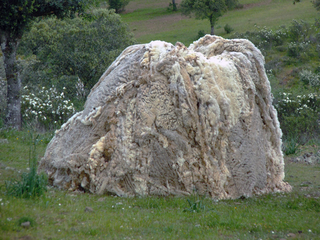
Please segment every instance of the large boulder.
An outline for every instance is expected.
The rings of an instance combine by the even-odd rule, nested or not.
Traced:
[[[46,171],[52,185],[65,189],[74,190],[78,189],[99,194],[109,193],[121,196],[143,195],[188,195],[196,191],[200,194],[206,194],[218,199],[233,198],[280,191],[290,191],[290,185],[284,182],[284,162],[281,147],[281,133],[276,111],[272,104],[272,96],[269,82],[264,69],[264,59],[261,53],[250,41],[242,39],[227,40],[220,37],[207,35],[187,47],[180,43],[174,45],[160,41],[131,46],[124,50],[103,75],[91,91],[84,106],[84,110],[74,115],[58,130],[48,146],[44,157],[40,162],[39,171]]]

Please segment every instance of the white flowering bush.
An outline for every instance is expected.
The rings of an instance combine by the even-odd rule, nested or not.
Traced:
[[[309,85],[314,88],[319,89],[320,85],[320,75],[312,72],[309,70],[304,69],[299,73],[300,79],[305,85]]]
[[[35,91],[31,91],[26,85],[23,90],[21,105],[21,111],[24,122],[35,122],[41,126],[48,128],[52,126],[58,126],[65,122],[70,116],[75,113],[75,109],[72,102],[65,97],[64,92],[58,92],[54,86],[50,88],[43,87]],[[65,88],[62,89],[65,90]]]
[[[308,137],[312,135],[320,133],[320,96],[315,93],[311,93],[303,95],[294,95],[291,93],[287,93],[283,92],[276,98],[275,106],[278,112],[278,116],[280,123],[281,128],[284,134],[287,138],[306,136]]]
[[[287,53],[289,57],[298,57],[304,54],[307,54],[310,46],[310,41],[305,41],[307,42],[291,42],[288,44],[288,48]]]

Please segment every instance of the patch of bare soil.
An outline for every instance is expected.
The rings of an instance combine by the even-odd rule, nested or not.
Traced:
[[[135,37],[138,38],[141,36],[152,33],[157,33],[161,32],[166,31],[173,25],[179,21],[185,19],[189,18],[185,16],[183,16],[179,13],[176,14],[172,14],[165,16],[153,18],[145,21],[140,21],[131,23],[130,25],[131,29],[134,33]]]
[[[138,9],[146,8],[150,7],[155,8],[166,8],[169,6],[170,0],[145,0],[143,1],[131,1],[126,8],[124,13],[129,13],[134,11]],[[182,0],[176,0],[176,4],[179,6]]]
[[[272,1],[273,0],[264,0],[266,1],[257,2],[259,3],[244,4],[243,10],[244,9],[249,9],[255,7],[259,7],[261,6],[270,4]]]

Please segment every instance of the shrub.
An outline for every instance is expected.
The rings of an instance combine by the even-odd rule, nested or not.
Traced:
[[[228,24],[227,23],[224,27],[225,32],[228,34],[232,32],[233,31],[235,30]]]
[[[56,127],[64,123],[75,111],[74,107],[72,102],[65,97],[64,92],[58,92],[54,86],[48,89],[45,87],[38,89],[32,90],[25,86],[23,90],[21,109],[21,111],[24,122],[35,122],[38,126],[48,128]]]
[[[310,93],[306,95],[297,95],[295,96],[290,93],[283,92],[278,95],[275,104],[275,106],[278,112],[278,116],[280,123],[281,128],[283,132],[285,140],[289,140],[292,138],[297,138],[301,139],[305,137],[311,137],[315,136],[320,133],[319,116],[320,118],[320,97],[314,93]]]
[[[205,31],[203,30],[199,30],[198,33],[197,39],[201,38],[205,35]]]
[[[318,89],[320,86],[320,75],[315,73],[313,73],[309,70],[305,70],[305,69],[301,71],[299,75],[300,77],[300,81],[302,81],[305,85],[309,85],[314,88]]]
[[[53,85],[61,92],[62,86],[66,87],[65,93],[71,99],[76,91],[75,87],[78,80],[80,78],[87,92],[91,89],[108,67],[123,50],[128,46],[135,43],[133,36],[129,31],[128,26],[122,22],[120,16],[112,11],[104,9],[97,9],[92,11],[86,19],[81,18],[65,19],[47,18],[43,20],[37,21],[32,25],[30,31],[23,35],[19,49],[19,54],[24,55],[35,55],[36,57],[30,64],[29,71],[23,72],[24,85],[40,85],[48,88]]]
[[[304,54],[306,54],[309,48],[310,44],[310,42],[290,42],[288,45],[288,50],[287,54],[289,57],[293,57],[295,58],[299,57]]]
[[[295,154],[297,151],[299,146],[298,139],[297,137],[290,137],[284,141],[282,147],[282,149],[285,155]]]
[[[129,0],[108,0],[109,5],[109,9],[115,9],[116,14],[117,13],[121,13],[120,12],[124,11],[125,6],[131,1]]]
[[[46,190],[47,182],[47,177],[43,174],[38,175],[37,172],[36,146],[39,140],[39,135],[36,137],[34,139],[31,133],[31,138],[33,139],[29,154],[29,165],[30,171],[21,174],[21,179],[17,180],[16,179],[10,180],[5,182],[6,195],[21,198],[33,198],[38,197],[44,194]]]
[[[312,28],[310,24],[309,23],[302,20],[299,23],[297,20],[293,20],[292,23],[292,24],[289,28],[289,36],[292,41],[297,42],[301,41],[306,42],[312,31]]]

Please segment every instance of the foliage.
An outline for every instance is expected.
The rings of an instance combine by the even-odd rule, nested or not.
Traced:
[[[295,154],[298,150],[299,146],[298,139],[297,137],[291,137],[287,139],[283,142],[283,144],[282,149],[284,154],[286,155]]]
[[[199,30],[198,32],[197,39],[195,40],[199,40],[198,39],[203,37],[204,35],[205,37],[205,31],[203,30]]]
[[[231,10],[235,8],[238,8],[240,5],[238,0],[225,0],[225,3],[229,11],[230,10]]]
[[[61,20],[54,18],[45,19],[35,23],[29,32],[23,38],[20,47],[20,54],[32,54],[36,55],[36,60],[32,65],[32,69],[24,74],[25,84],[34,85],[36,84],[50,86],[55,84],[60,92],[63,86],[67,88],[66,94],[70,98],[77,90],[77,84],[80,78],[87,93],[99,79],[102,74],[112,62],[121,52],[126,47],[134,43],[132,35],[128,30],[127,25],[122,23],[120,16],[111,11],[99,9],[101,10],[93,10],[89,20],[78,18]]]
[[[21,174],[21,180],[14,180],[16,179],[6,181],[5,184],[6,191],[6,195],[21,198],[35,198],[40,196],[44,194],[46,190],[47,180],[46,176],[42,174],[40,175],[37,174],[37,168],[36,147],[39,140],[39,134],[35,138],[30,132],[30,136],[33,141],[29,151],[29,172],[25,172]]]
[[[26,85],[23,90],[22,99],[22,117],[25,122],[35,122],[36,124],[49,129],[53,127],[55,128],[63,124],[74,112],[75,114],[75,109],[72,102],[65,97],[64,92],[58,92],[54,86],[48,89],[45,87],[38,89],[29,89]]]
[[[300,22],[296,20],[293,20],[291,25],[289,28],[289,37],[290,37],[292,41],[296,42],[303,41],[301,42],[306,42],[308,41],[308,37],[312,31],[312,27],[311,26],[308,22],[301,20],[300,21]]]
[[[320,0],[316,0],[312,1],[312,2],[314,6],[317,10],[318,11],[320,11]]]
[[[35,19],[39,17],[45,17],[51,15],[53,15],[59,18],[68,17],[74,17],[76,14],[83,15],[85,11],[94,0],[82,1],[84,0],[53,0],[49,1],[45,0],[18,0],[14,1],[8,0],[1,0],[0,17],[0,45],[3,56],[7,82],[7,98],[6,121],[6,125],[9,127],[13,127],[17,129],[21,128],[20,88],[21,84],[21,80],[19,76],[16,60],[16,54],[20,39]]]
[[[195,192],[194,192],[191,197],[192,198],[187,198],[187,202],[189,206],[182,211],[185,212],[189,212],[194,213],[202,211],[209,211],[213,210],[212,208],[208,209],[204,203],[205,196],[201,196]]]
[[[313,73],[309,70],[303,69],[299,74],[300,78],[300,82],[301,80],[305,85],[309,85],[313,88],[318,89],[320,88],[320,74]]]
[[[244,38],[248,39],[254,43],[260,50],[265,51],[269,50],[273,47],[282,45],[286,40],[288,35],[287,30],[284,26],[275,31],[267,28],[268,27],[260,27],[255,25],[255,30],[251,32],[248,31],[240,34],[238,33],[233,34],[234,39],[235,38]]]
[[[312,93],[305,95],[294,95],[291,93],[281,92],[275,102],[275,106],[278,112],[278,117],[280,122],[280,126],[284,134],[287,139],[297,138],[301,138],[304,136],[310,137],[315,136],[320,133],[320,126],[319,122],[320,114],[320,97],[316,93]]]
[[[178,5],[175,0],[172,0],[169,4],[169,5],[167,9],[169,11],[174,11],[172,12],[178,11],[178,9],[177,5]]]
[[[211,35],[214,35],[214,26],[218,20],[219,17],[223,15],[223,14],[227,9],[227,7],[225,3],[225,0],[208,0],[210,1],[204,0],[182,0],[180,7],[182,14],[189,16],[193,16],[194,15],[196,19],[207,19],[210,21],[211,31]]]
[[[124,11],[125,7],[130,1],[131,0],[108,0],[109,5],[109,9],[114,9],[116,13],[119,13]]]
[[[303,55],[308,51],[310,44],[310,42],[290,42],[288,45],[288,50],[287,55],[294,58],[299,57]]]
[[[228,24],[227,23],[224,27],[225,32],[228,34],[232,32],[233,31],[235,30]]]
[[[71,1],[63,0],[54,0],[50,1],[42,0],[19,0],[15,1],[7,0],[2,0],[2,5],[0,9],[0,27],[2,34],[6,33],[13,37],[21,37],[25,30],[34,19],[38,17],[43,16],[54,15],[60,18],[66,17],[70,17],[74,16],[76,12],[82,14],[83,14],[85,10],[93,1],[89,1],[75,0]]]

